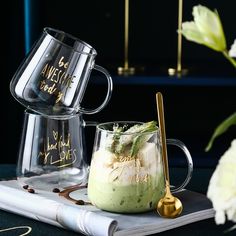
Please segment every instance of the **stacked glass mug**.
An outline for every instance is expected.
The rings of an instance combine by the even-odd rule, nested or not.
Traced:
[[[23,62],[15,74],[10,84],[10,89],[11,93],[15,99],[27,108],[24,114],[24,121],[18,159],[17,170],[17,178],[22,185],[27,185],[45,190],[49,190],[53,188],[65,188],[73,186],[86,184],[88,179],[88,165],[85,161],[85,148],[84,128],[86,124],[82,118],[83,114],[93,114],[102,110],[108,103],[112,93],[113,85],[111,77],[105,68],[95,64],[96,50],[88,44],[65,32],[50,28],[44,28],[43,33]],[[86,109],[81,106],[88,82],[90,78],[90,74],[93,69],[101,72],[105,75],[108,84],[106,96],[102,104],[98,107],[94,109]]]

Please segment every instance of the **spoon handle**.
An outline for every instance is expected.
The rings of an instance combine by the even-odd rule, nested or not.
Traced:
[[[157,108],[158,114],[159,125],[160,133],[160,138],[162,149],[162,158],[164,169],[164,173],[166,184],[169,185],[169,175],[168,162],[167,151],[166,138],[165,127],[164,110],[163,101],[163,97],[161,92],[158,92],[156,95]]]

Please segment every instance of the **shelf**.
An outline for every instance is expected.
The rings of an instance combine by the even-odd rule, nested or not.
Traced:
[[[181,78],[166,76],[119,76],[115,75],[114,77],[112,74],[113,83],[116,85],[160,85],[181,86],[201,86],[218,87],[225,86],[227,87],[236,86],[236,77],[181,77]],[[92,79],[93,83],[98,84],[104,84],[105,80],[100,78],[98,79]]]

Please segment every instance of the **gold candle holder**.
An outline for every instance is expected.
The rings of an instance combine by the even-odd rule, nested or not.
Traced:
[[[118,74],[121,75],[133,75],[135,72],[135,68],[133,67],[129,67],[128,55],[129,39],[129,0],[125,0],[125,22],[124,39],[124,67],[118,67]]]
[[[183,6],[183,0],[179,0],[178,5],[178,34],[177,51],[177,68],[169,68],[168,70],[168,74],[171,76],[173,76],[182,77],[180,76],[185,75],[189,72],[188,71],[187,69],[183,69],[182,66],[181,57],[182,59],[182,35],[180,31],[181,31],[182,25]]]

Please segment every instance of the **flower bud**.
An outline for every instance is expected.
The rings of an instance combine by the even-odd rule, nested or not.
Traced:
[[[194,19],[194,21],[189,22],[185,22],[182,24],[182,28],[181,33],[189,40],[206,46],[214,50],[222,52],[226,50],[226,42],[224,33],[221,21],[219,16],[217,12],[216,11],[212,11],[206,7],[204,6],[199,5],[193,7],[193,12],[192,12]]]

